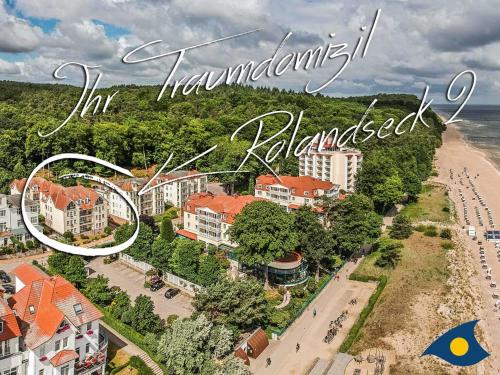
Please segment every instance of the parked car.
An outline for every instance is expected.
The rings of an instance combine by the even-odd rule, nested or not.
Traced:
[[[159,280],[158,280],[154,282],[153,282],[150,287],[150,291],[154,292],[162,288],[165,284],[163,281]]]
[[[164,294],[165,297],[169,299],[170,299],[176,296],[180,291],[180,289],[176,288],[169,288]]]
[[[15,287],[13,285],[9,284],[4,284],[3,283],[2,288],[6,293],[13,294],[15,291]]]
[[[8,283],[11,282],[11,279],[5,271],[1,270],[0,271],[0,281],[4,283]]]

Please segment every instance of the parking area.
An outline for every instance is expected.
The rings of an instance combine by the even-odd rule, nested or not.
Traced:
[[[155,312],[162,318],[167,319],[169,315],[175,314],[182,318],[190,316],[194,310],[191,304],[192,297],[181,293],[170,299],[164,298],[164,292],[168,289],[168,285],[153,293],[148,289],[144,288],[145,276],[124,264],[118,261],[108,264],[103,264],[103,258],[96,257],[87,265],[96,272],[90,276],[94,277],[98,274],[102,274],[109,279],[109,286],[117,286],[128,293],[132,301],[140,294],[150,296],[155,305]]]

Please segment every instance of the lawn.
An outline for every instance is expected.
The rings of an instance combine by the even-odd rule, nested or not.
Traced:
[[[366,349],[377,347],[383,348],[387,346],[382,339],[392,335],[401,330],[411,328],[418,331],[419,322],[413,315],[411,306],[418,302],[418,298],[422,294],[444,291],[447,278],[447,268],[446,251],[441,248],[441,239],[434,237],[427,237],[416,231],[408,240],[403,241],[405,246],[402,252],[402,259],[395,269],[381,269],[373,264],[379,254],[374,253],[364,259],[360,264],[355,272],[356,274],[377,277],[383,275],[387,276],[388,282],[373,310],[362,329],[360,334],[350,349],[350,353],[357,354]]]
[[[446,193],[447,193],[445,186],[434,184],[424,184],[422,190],[422,191],[419,195],[418,202],[408,204],[401,212],[409,217],[414,222],[428,221],[435,222],[444,222],[442,223],[450,222],[450,215],[449,211],[450,205],[450,201]]]

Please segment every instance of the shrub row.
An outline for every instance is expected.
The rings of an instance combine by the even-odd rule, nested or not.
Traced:
[[[349,332],[347,336],[340,347],[339,351],[345,353],[349,350],[358,337],[360,333],[360,331],[369,315],[372,311],[376,303],[385,287],[387,283],[387,276],[381,276],[378,278],[379,282],[375,291],[370,298],[366,307],[362,310],[358,319]],[[368,276],[351,274],[350,279],[361,281],[369,281],[376,280],[376,278]]]

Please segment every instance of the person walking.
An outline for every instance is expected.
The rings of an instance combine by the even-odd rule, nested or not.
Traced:
[[[296,345],[296,351],[297,353],[300,349],[300,345],[298,342]]]
[[[269,356],[266,360],[266,367],[270,366],[271,364],[271,359]]]
[[[313,312],[313,316],[315,319],[317,312],[315,308],[314,307]]]

